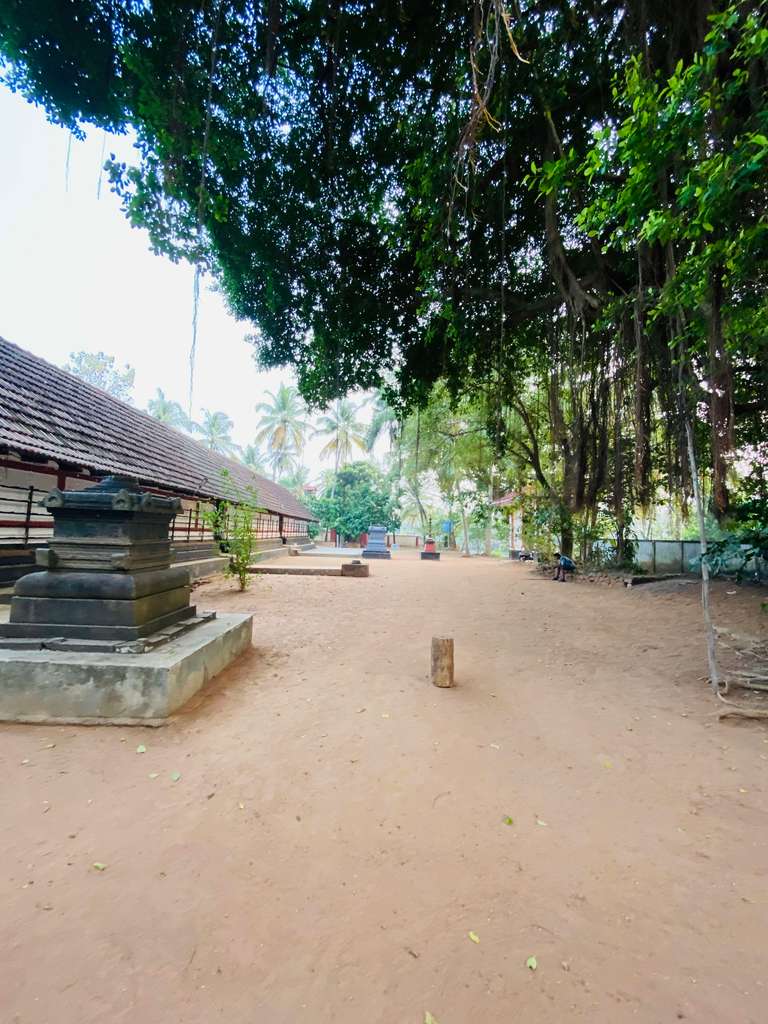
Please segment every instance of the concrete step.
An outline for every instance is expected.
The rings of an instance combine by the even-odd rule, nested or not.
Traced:
[[[187,561],[175,562],[173,567],[180,567],[189,570],[191,580],[195,580],[207,577],[223,572],[227,565],[229,560],[226,555],[219,555],[217,556]]]
[[[219,546],[211,542],[193,542],[188,544],[178,542],[172,544],[175,564],[192,561],[198,561],[204,559],[218,557],[220,554]]]

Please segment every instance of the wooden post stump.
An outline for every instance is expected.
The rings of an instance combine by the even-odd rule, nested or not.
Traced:
[[[454,687],[454,642],[452,637],[433,637],[431,652],[431,680],[434,685],[440,687]]]

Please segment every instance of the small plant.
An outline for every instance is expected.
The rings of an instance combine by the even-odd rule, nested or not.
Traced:
[[[768,528],[762,523],[734,534],[727,535],[722,539],[708,542],[705,558],[713,575],[731,574],[740,580],[747,576],[759,580],[768,560]],[[694,561],[697,566],[701,563],[701,556]]]
[[[227,527],[228,507],[229,503],[225,502],[218,502],[209,508],[202,510],[202,517],[204,521],[210,528],[212,532],[214,540],[218,543],[221,550],[226,552],[227,548],[226,531]]]
[[[257,508],[246,503],[227,503],[227,540],[229,559],[224,575],[238,580],[240,591],[246,591],[251,579],[249,569],[254,560],[255,540],[253,528],[253,518]]]
[[[229,561],[224,571],[225,576],[237,579],[240,591],[244,591],[248,588],[251,578],[249,568],[256,559],[256,543],[253,525],[255,515],[262,510],[257,504],[256,491],[252,488],[242,491],[238,489],[228,470],[222,470],[222,477],[228,488],[233,494],[234,500],[219,502],[203,514],[222,550],[229,554]]]

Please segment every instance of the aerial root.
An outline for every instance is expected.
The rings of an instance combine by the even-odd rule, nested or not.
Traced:
[[[722,703],[728,706],[726,710],[720,710],[718,714],[718,719],[721,720],[727,717],[739,717],[751,719],[768,719],[768,710],[752,709],[728,700],[718,690],[717,697]]]

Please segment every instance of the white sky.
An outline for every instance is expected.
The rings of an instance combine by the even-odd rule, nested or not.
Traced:
[[[73,350],[103,351],[135,368],[134,404],[143,409],[158,387],[186,408],[192,308],[193,268],[151,254],[145,232],[130,228],[104,176],[99,200],[97,196],[103,139],[101,131],[91,130],[83,143],[72,138],[67,176],[68,132],[47,122],[43,112],[0,86],[0,129],[5,143],[0,168],[0,336],[60,366]],[[296,383],[290,370],[258,372],[245,336],[252,326],[234,320],[204,281],[200,299],[193,418],[199,418],[201,408],[225,411],[234,422],[233,439],[243,446],[254,441],[258,418],[253,407],[282,382]],[[308,442],[303,458],[314,478],[327,465],[317,455],[324,442],[319,438]],[[126,137],[107,136],[105,150],[130,161],[133,153]],[[371,419],[368,406],[359,413],[362,420]]]

